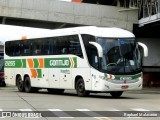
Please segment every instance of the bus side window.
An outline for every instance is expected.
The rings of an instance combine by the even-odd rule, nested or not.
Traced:
[[[83,56],[81,46],[78,35],[73,35],[68,37],[68,42],[69,54],[72,54],[80,57],[83,58]]]
[[[12,46],[12,42],[11,41],[7,41],[5,44],[5,51],[8,56],[13,56],[13,52],[14,46]]]
[[[88,59],[89,64],[93,67],[97,69],[98,69],[98,62],[99,62],[97,58],[98,58],[98,54],[97,49],[93,46],[89,44],[89,41],[91,41],[95,42],[96,41],[95,36],[84,34],[80,35],[82,36],[82,38],[86,51],[86,52]]]
[[[21,42],[19,41],[11,41],[11,46],[14,47],[10,50],[12,51],[12,56],[20,56],[21,54]]]
[[[67,48],[63,48],[62,50],[62,54],[67,54],[68,52]]]
[[[55,40],[54,37],[50,37],[52,38],[43,38],[41,44],[42,44],[41,53],[43,55],[54,55],[55,53],[55,43],[54,45]]]
[[[24,49],[24,54],[22,55],[29,55],[29,49]]]
[[[5,51],[8,56],[20,56],[21,54],[21,45],[20,41],[9,41],[5,43],[5,47],[6,45],[5,50]]]
[[[98,69],[98,61],[99,63],[98,58],[98,52],[96,47],[91,45],[89,45],[88,55],[88,59],[91,66],[97,69]]]
[[[29,56],[30,54],[30,42],[28,41],[23,41],[21,45],[22,50],[21,48],[22,57],[23,56]]]
[[[56,41],[56,50],[57,54],[68,54],[67,49],[68,49],[67,36],[61,36],[63,37],[58,37],[58,39]]]
[[[42,40],[44,39],[38,39],[40,40],[35,39],[33,42],[33,47],[34,45],[33,50],[33,55],[41,55],[42,53],[40,52],[42,52],[41,48],[42,50],[42,45],[43,41]]]
[[[42,39],[44,40],[42,44],[42,49],[41,47],[42,51],[41,49],[43,55],[47,55],[51,54],[50,45],[50,40],[51,39],[47,38]]]
[[[53,37],[51,40],[51,44],[50,45],[51,49],[49,50],[51,50],[51,54],[56,55],[57,54],[57,50],[58,38],[57,37]]]
[[[55,54],[57,55],[59,55],[63,52],[61,52],[63,44],[62,46],[63,42],[62,44],[62,37],[57,37],[54,41],[54,45],[56,46],[55,49]]]

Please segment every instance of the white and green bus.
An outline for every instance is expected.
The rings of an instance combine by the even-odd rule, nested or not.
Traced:
[[[103,92],[110,93],[114,97],[120,97],[124,91],[134,90],[138,90],[142,89],[142,66],[141,68],[142,60],[142,53],[140,52],[139,45],[141,45],[143,49],[143,55],[147,57],[148,51],[146,46],[142,43],[137,42],[134,35],[130,32],[122,29],[116,28],[107,28],[91,26],[85,27],[80,27],[60,29],[48,31],[43,34],[35,36],[29,36],[21,37],[24,39],[13,40],[9,40],[5,42],[5,79],[7,84],[17,85],[19,91],[24,92],[33,92],[37,91],[42,88],[46,88],[49,92],[56,93],[63,93],[65,89],[76,89],[78,96],[86,96],[93,92]]]

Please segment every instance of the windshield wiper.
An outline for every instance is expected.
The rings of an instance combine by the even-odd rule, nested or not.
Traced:
[[[123,68],[124,66],[124,58],[121,56],[120,60],[118,60],[116,67],[117,68],[115,72],[114,73],[114,74],[118,73],[118,72],[121,68],[122,67],[118,67],[118,63],[119,64],[123,62]]]
[[[118,73],[120,69],[125,69],[123,70],[125,74],[126,70],[126,66],[129,66],[130,71],[133,72],[134,72],[134,69],[130,63],[130,61],[125,57],[121,57],[121,58],[119,62],[119,64],[118,62],[116,66],[117,68],[114,72],[114,74],[117,74]],[[121,63],[123,66],[117,66]],[[128,61],[128,65],[127,63]]]

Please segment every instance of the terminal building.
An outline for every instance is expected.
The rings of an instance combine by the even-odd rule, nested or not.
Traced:
[[[149,51],[149,56],[143,60],[144,80],[144,86],[160,86],[160,54],[159,50],[160,40],[160,33],[159,35],[160,27],[160,0],[13,0],[4,0],[0,2],[0,23],[9,25],[26,26],[31,27],[53,29],[70,27],[79,26],[92,25],[96,26],[113,27],[117,27],[132,31],[135,35],[138,41],[145,43],[148,47]]]

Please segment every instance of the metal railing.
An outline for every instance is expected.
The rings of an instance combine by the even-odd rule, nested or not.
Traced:
[[[121,7],[130,8],[138,8],[139,10],[139,19],[144,18],[160,13],[160,0],[117,0],[117,5]]]
[[[160,13],[160,0],[139,0],[138,6],[139,8],[139,18],[142,19],[140,18],[145,18],[150,16],[155,15],[159,13]]]
[[[117,0],[117,6],[128,8],[130,8],[135,7],[133,8],[138,7],[138,1],[140,0]]]

